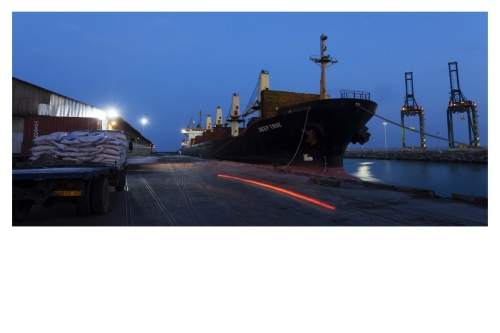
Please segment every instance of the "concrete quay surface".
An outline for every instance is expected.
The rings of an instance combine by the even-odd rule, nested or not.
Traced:
[[[107,214],[98,216],[76,217],[73,204],[67,203],[53,211],[37,206],[33,208],[27,220],[13,225],[40,226],[285,226],[488,226],[488,206],[458,200],[433,197],[433,190],[400,188],[337,178],[283,170],[278,171],[270,167],[203,159],[180,155],[136,157],[130,158],[125,191],[117,192],[110,189],[110,205]]]

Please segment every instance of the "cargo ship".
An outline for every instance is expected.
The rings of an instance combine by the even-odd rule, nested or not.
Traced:
[[[214,159],[266,165],[281,169],[293,169],[315,174],[331,175],[349,178],[355,178],[344,172],[343,161],[344,152],[350,143],[364,145],[370,138],[366,124],[376,112],[377,104],[370,100],[370,93],[360,91],[342,90],[339,98],[331,98],[326,93],[326,68],[336,63],[336,60],[325,54],[326,49],[325,41],[328,37],[322,34],[320,38],[321,57],[309,58],[321,67],[320,95],[269,90],[269,72],[261,71],[255,93],[257,99],[242,112],[240,108],[238,94],[233,94],[230,113],[224,122],[222,118],[222,109],[217,107],[215,121],[213,125],[211,117],[207,115],[205,128],[201,124],[201,110],[199,123],[196,127],[191,120],[187,128],[180,131],[188,137],[184,140],[178,153],[208,159]],[[247,115],[259,113],[249,120],[247,125],[240,127],[240,123],[245,123]]]

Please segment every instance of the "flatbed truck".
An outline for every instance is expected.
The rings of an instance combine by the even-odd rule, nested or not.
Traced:
[[[109,204],[109,187],[113,186],[116,191],[123,191],[126,184],[127,162],[113,165],[93,162],[86,162],[78,164],[72,164],[66,161],[56,159],[49,155],[45,155],[46,159],[40,158],[33,162],[16,163],[12,170],[12,215],[14,221],[21,221],[27,217],[33,205],[42,205],[51,208],[62,202],[70,202],[74,204],[77,216],[102,215],[107,213]],[[129,153],[133,148],[133,143],[129,142]]]
[[[13,220],[18,221],[25,219],[33,205],[38,204],[50,208],[61,202],[69,201],[75,204],[77,216],[87,216],[92,214],[101,215],[107,213],[109,202],[109,186],[114,186],[116,191],[122,191],[125,186],[127,168],[126,164],[119,167],[109,166],[82,166],[60,167],[12,169],[13,191]]]

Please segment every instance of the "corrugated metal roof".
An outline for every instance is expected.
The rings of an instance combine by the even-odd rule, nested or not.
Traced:
[[[13,91],[12,112],[13,116],[30,116],[46,115],[64,117],[90,117],[94,118],[105,119],[106,113],[102,110],[90,105],[51,91],[19,79],[12,77],[12,93]]]
[[[38,104],[50,104],[50,96],[52,92],[12,77],[12,115],[21,117],[24,116],[38,116]]]

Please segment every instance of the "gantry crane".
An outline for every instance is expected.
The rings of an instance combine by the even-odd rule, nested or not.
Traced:
[[[403,149],[406,148],[405,133],[404,120],[405,116],[418,116],[420,125],[420,145],[422,149],[426,148],[425,130],[424,117],[424,108],[418,105],[416,101],[414,96],[413,85],[413,72],[405,72],[405,80],[406,90],[405,103],[401,109],[402,139],[402,145]],[[416,130],[412,127],[409,127],[413,130]]]
[[[471,146],[479,147],[479,133],[478,116],[476,106],[477,106],[472,100],[467,100],[461,91],[459,81],[458,70],[458,66],[457,62],[448,62],[451,92],[450,93],[450,101],[447,110],[448,139],[450,148],[455,148],[453,125],[453,113],[467,113],[468,124],[469,144]],[[465,117],[459,117],[459,120],[465,120]]]

